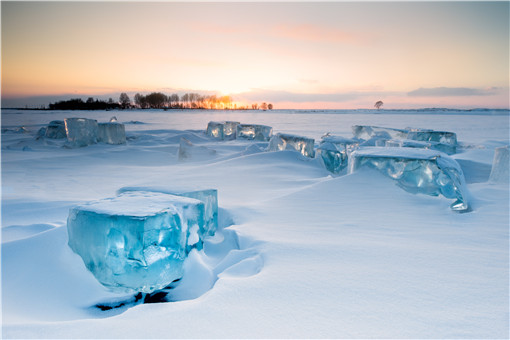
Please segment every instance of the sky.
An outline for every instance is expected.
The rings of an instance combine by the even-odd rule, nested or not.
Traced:
[[[203,94],[231,95],[236,102],[245,104],[271,102],[275,108],[332,109],[373,108],[375,101],[382,100],[387,109],[435,107],[468,108],[509,108],[509,2],[204,2],[17,2],[1,1],[2,107],[46,105],[57,100],[80,97],[118,98],[122,91],[129,94],[152,92],[174,93],[197,92]]]

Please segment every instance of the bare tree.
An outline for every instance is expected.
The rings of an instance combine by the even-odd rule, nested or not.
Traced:
[[[268,109],[271,110],[273,109],[273,104],[269,103],[271,104],[268,104]]]
[[[263,102],[260,107],[260,109],[265,111],[269,108],[268,107],[267,103]]]
[[[131,102],[129,96],[125,93],[121,93],[119,99],[120,104],[123,110],[131,106]]]
[[[377,101],[374,106],[375,107],[378,109],[380,109],[380,108],[384,103],[381,101]]]

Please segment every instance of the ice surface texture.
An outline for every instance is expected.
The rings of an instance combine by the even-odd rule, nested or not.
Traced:
[[[68,144],[73,147],[81,147],[97,143],[98,137],[98,124],[96,120],[89,119],[83,118],[65,118],[65,126]]]
[[[299,152],[306,157],[315,158],[314,143],[315,143],[314,139],[309,138],[290,134],[278,133],[271,137],[268,148],[268,151],[273,151],[294,150]]]
[[[45,137],[48,138],[57,139],[61,139],[66,137],[66,132],[65,125],[64,121],[56,120],[55,121],[51,121],[48,125],[45,132]]]
[[[109,144],[122,144],[126,143],[125,127],[124,124],[119,123],[115,122],[111,122],[107,123],[98,123],[98,141]]]
[[[370,126],[354,125],[352,130],[355,137],[366,140],[361,146],[381,146],[385,146],[402,147],[427,148],[444,152],[451,155],[456,153],[457,139],[455,132],[441,131],[436,131],[428,129],[410,128],[402,129],[398,129],[374,126]],[[421,143],[413,143],[408,140],[423,142]]]
[[[510,174],[509,173],[509,146],[502,147],[495,148],[495,152],[491,171],[489,179],[491,182],[495,182],[508,183]]]
[[[350,139],[339,136],[328,135],[322,137],[318,151],[327,170],[333,173],[337,174],[347,167],[349,154],[359,146],[359,140]]]
[[[221,140],[226,139],[236,139],[236,131],[237,127],[240,123],[239,122],[229,121],[218,122],[210,121],[207,127],[206,134],[211,137]]]
[[[376,169],[385,175],[397,181],[398,185],[407,191],[414,193],[421,193],[436,196],[440,194],[448,198],[453,198],[457,200],[450,206],[452,210],[459,211],[469,211],[469,205],[467,199],[467,190],[463,173],[458,163],[453,159],[444,153],[437,151],[423,149],[405,148],[389,148],[367,147],[354,151],[351,155],[349,163],[349,174],[364,166],[368,166]]]
[[[123,187],[116,192],[120,194],[128,192],[144,191],[161,193],[186,197],[196,199],[204,203],[205,207],[205,223],[202,229],[199,230],[199,235],[202,241],[204,237],[215,235],[214,234],[218,227],[218,206],[217,189],[210,189],[192,188],[188,187],[184,188],[170,187]]]
[[[86,266],[103,285],[116,292],[140,292],[149,293],[167,286],[173,281],[183,276],[183,264],[188,252],[199,240],[199,230],[204,228],[204,205],[201,201],[186,197],[150,192],[126,192],[114,198],[99,200],[75,207],[70,210],[67,224],[70,248],[82,258]]]
[[[272,127],[263,125],[247,124],[238,124],[236,130],[236,139],[244,139],[262,141],[269,141],[272,135]]]

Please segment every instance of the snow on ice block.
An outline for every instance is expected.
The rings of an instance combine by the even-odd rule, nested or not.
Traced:
[[[432,141],[424,142],[426,141],[411,140],[408,139],[404,140],[389,140],[385,142],[385,147],[401,147],[418,148],[436,150],[449,154],[453,154],[454,153],[451,146],[446,144]]]
[[[109,144],[122,144],[126,143],[125,127],[124,124],[119,123],[115,122],[111,122],[107,123],[98,123],[98,141]]]
[[[216,155],[216,150],[212,149],[202,146],[197,146],[192,143],[187,139],[181,136],[178,153],[178,158],[180,161],[192,159],[199,159],[197,160],[206,159],[210,159]]]
[[[469,211],[469,206],[467,199],[467,188],[462,170],[456,161],[444,153],[437,151],[423,149],[407,148],[389,148],[367,147],[354,151],[351,155],[349,162],[349,174],[364,166],[375,168],[387,176],[397,181],[398,185],[408,192],[428,194],[434,196],[441,194],[447,198],[453,198],[457,200],[450,206],[452,210],[459,211]]]
[[[348,157],[351,152],[358,148],[359,144],[359,140],[357,140],[326,134],[328,135],[323,136],[318,148],[318,152],[327,170],[337,174],[347,167],[348,163]]]
[[[238,124],[236,130],[236,139],[244,139],[262,141],[268,141],[272,135],[272,127],[263,125],[247,124]]]
[[[489,181],[493,182],[508,183],[510,174],[509,173],[509,146],[505,146],[503,147],[499,147],[495,149],[495,153],[494,155],[492,167],[489,179]]]
[[[237,126],[241,123],[237,122],[231,121],[216,122],[213,121],[209,122],[207,127],[206,134],[211,137],[221,140],[226,139],[235,139]]]
[[[98,135],[98,124],[96,120],[89,119],[83,118],[65,118],[65,124],[66,134],[69,145],[75,147],[81,147],[97,143]]]
[[[82,258],[88,270],[92,272],[99,282],[115,292],[140,292],[149,293],[167,286],[173,281],[183,276],[183,263],[189,250],[199,239],[198,231],[204,225],[204,205],[201,201],[185,197],[151,192],[127,192],[114,198],[99,200],[78,206],[70,210],[67,224],[70,248]]]
[[[375,126],[355,125],[351,127],[355,137],[360,139],[369,140],[375,137],[389,139],[406,139],[407,137],[408,131],[403,129],[398,129],[382,127]]]
[[[66,137],[66,132],[65,125],[64,121],[56,120],[49,122],[45,132],[45,136],[46,138],[57,139],[61,139]]]
[[[278,133],[272,136],[269,143],[268,151],[273,151],[294,150],[300,152],[304,156],[314,158],[315,156],[314,146],[315,140],[310,138],[288,134]]]
[[[449,154],[455,154],[457,145],[457,135],[453,132],[444,131],[422,130],[417,129],[409,131],[407,135],[407,139],[419,141],[430,142],[434,144],[434,149],[442,151]]]
[[[215,189],[186,188],[166,187],[123,187],[116,192],[119,194],[135,191],[154,192],[186,197],[196,199],[204,203],[204,209],[205,207],[204,216],[205,222],[203,228],[199,230],[199,236],[202,241],[205,237],[214,235],[218,227],[218,205],[217,190]]]

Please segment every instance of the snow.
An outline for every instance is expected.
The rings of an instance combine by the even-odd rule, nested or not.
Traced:
[[[319,112],[287,111],[115,111],[118,122],[126,125],[126,145],[95,144],[80,148],[64,148],[65,140],[36,138],[38,130],[52,121],[79,116],[108,122],[112,112],[22,111],[2,110],[2,337],[7,338],[386,338],[509,338],[509,183],[488,181],[496,148],[509,145],[509,111],[394,111]],[[192,250],[185,264],[183,279],[167,295],[172,302],[147,304],[134,301],[133,296],[111,293],[90,274],[79,257],[67,245],[66,220],[71,206],[113,196],[122,187],[182,187],[217,188],[219,209],[217,234],[206,241],[203,250]],[[459,143],[454,159],[461,165],[471,197],[472,212],[457,215],[448,208],[449,199],[406,192],[373,169],[364,169],[348,175],[332,175],[318,158],[311,159],[293,151],[265,152],[268,142],[244,140],[217,141],[204,133],[209,121],[228,121],[270,126],[275,133],[285,133],[319,139],[326,133],[350,138],[352,125],[365,125],[404,129],[408,126],[456,132]],[[217,151],[214,155],[192,157],[183,162],[178,156],[181,137],[195,146]],[[125,306],[103,312],[94,305],[125,302]]]

